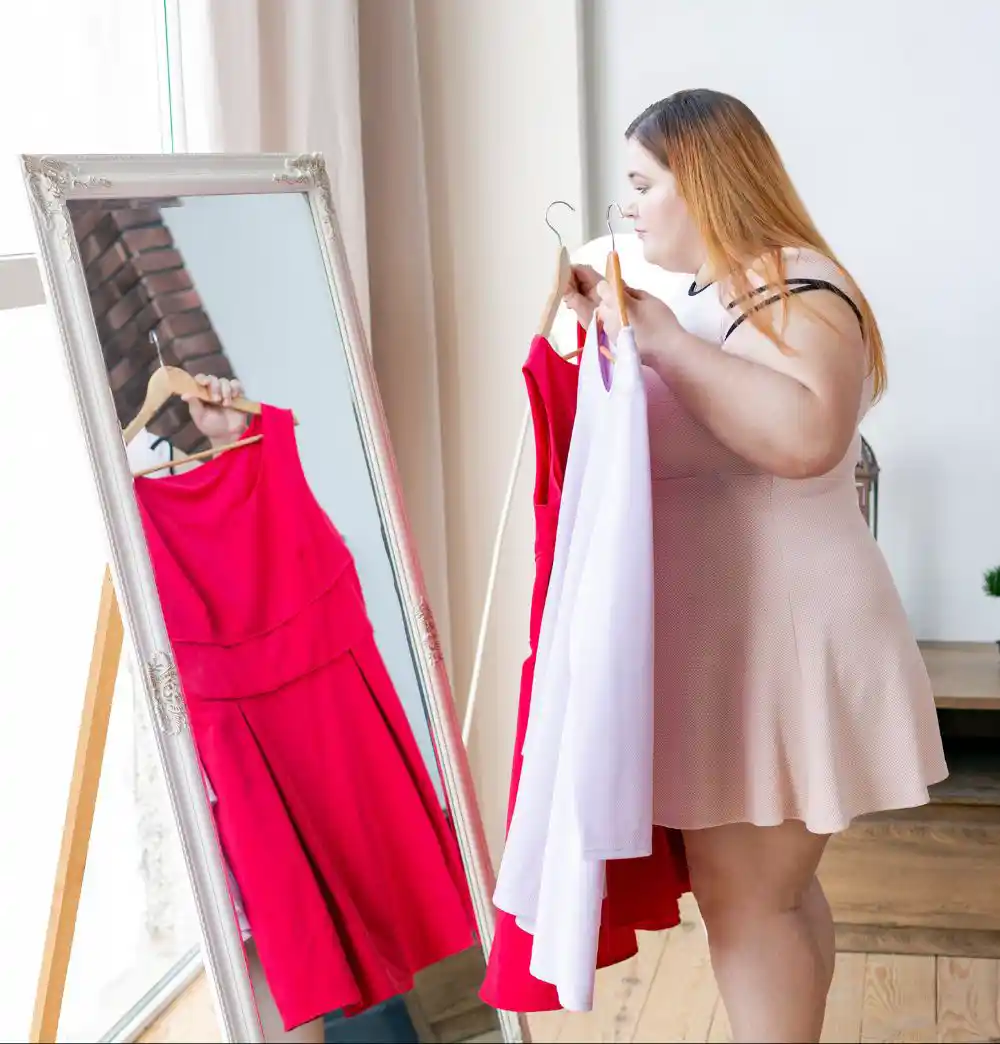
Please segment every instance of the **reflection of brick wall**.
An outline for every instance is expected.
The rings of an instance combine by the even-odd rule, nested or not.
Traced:
[[[144,401],[147,382],[160,361],[148,334],[155,329],[164,363],[182,367],[190,372],[232,377],[234,372],[156,203],[144,201],[133,206],[72,201],[69,205],[118,418],[123,427],[135,416]],[[154,435],[169,440],[179,451],[189,454],[208,445],[191,421],[187,405],[173,398],[147,427]]]

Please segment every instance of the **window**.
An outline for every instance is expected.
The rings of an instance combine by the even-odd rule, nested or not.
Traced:
[[[3,113],[0,131],[0,254],[23,254],[35,251],[34,236],[15,157],[22,152],[157,152],[171,147],[164,0],[49,0],[45,3],[6,4],[0,18],[0,96]]]
[[[0,577],[0,763],[5,767],[0,816],[8,856],[0,862],[0,939],[0,1040],[27,1040],[51,897],[107,548],[104,529],[57,333],[40,289],[31,216],[15,155],[24,152],[156,152],[172,147],[167,27],[175,0],[53,0],[5,6],[0,16],[0,434],[4,447]],[[59,1036],[64,1041],[123,1039],[142,1021],[137,1013],[196,964],[199,943],[196,917],[139,680],[126,640],[115,698]]]

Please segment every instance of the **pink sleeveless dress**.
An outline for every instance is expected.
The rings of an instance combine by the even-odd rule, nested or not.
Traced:
[[[792,818],[818,834],[841,831],[858,815],[927,803],[929,786],[947,775],[931,686],[889,569],[859,510],[853,472],[861,450],[858,432],[842,461],[825,475],[796,481],[763,473],[730,451],[686,411],[658,375],[646,369],[652,476],[656,607],[654,793],[654,821],[673,828],[696,829],[740,822],[771,826]],[[674,305],[685,328],[732,351],[729,335],[744,322],[744,310],[723,300],[717,287],[693,289]],[[809,250],[785,251],[786,277],[791,293],[833,293],[851,304],[852,285],[830,260]],[[872,388],[869,380],[858,405],[859,424],[869,407]],[[751,303],[764,302],[773,293],[760,286]],[[859,323],[858,342],[843,349],[864,351]]]
[[[575,417],[579,367],[559,355],[545,338],[535,337],[523,368],[534,427],[536,456],[534,496],[536,569],[529,623],[529,653],[522,670],[508,811],[508,828],[513,813],[522,765],[521,754],[528,722],[538,640],[545,600],[553,565],[562,483]],[[607,862],[607,888],[598,947],[597,967],[605,967],[630,958],[637,952],[636,929],[659,930],[679,924],[678,898],[689,888],[682,843],[676,832],[655,828],[652,854],[642,859],[614,860]],[[530,975],[532,936],[521,929],[511,915],[497,909],[494,940],[480,997],[494,1008],[520,1012],[561,1009],[555,986]],[[582,347],[586,332],[578,328],[578,345]]]
[[[377,648],[352,555],[311,492],[300,464],[291,414],[265,406],[244,437],[263,433],[263,441],[223,455],[177,477],[135,479],[138,503],[197,750],[217,801],[214,809],[220,840],[239,890],[270,988],[287,1030],[333,1011],[355,1014],[411,988],[415,972],[475,943],[474,917],[456,839],[439,803],[402,706]]]

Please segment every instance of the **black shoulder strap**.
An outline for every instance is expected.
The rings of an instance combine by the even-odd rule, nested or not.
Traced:
[[[863,327],[863,316],[856,303],[841,288],[826,280],[803,278],[791,278],[784,283],[788,295],[798,294],[820,290],[832,292],[846,302],[854,313],[859,323]],[[739,316],[728,329],[723,339],[723,344],[735,330],[752,314],[782,300],[785,295],[775,292],[774,285],[766,285],[756,288],[744,297],[730,302],[726,307],[730,309],[743,302],[769,292],[772,295],[754,304]]]

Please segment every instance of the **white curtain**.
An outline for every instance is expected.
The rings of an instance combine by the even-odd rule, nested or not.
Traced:
[[[175,114],[180,148],[200,152],[323,152],[361,313],[370,335],[368,273],[359,84],[358,0],[185,0],[181,7],[179,62],[175,62]]]

